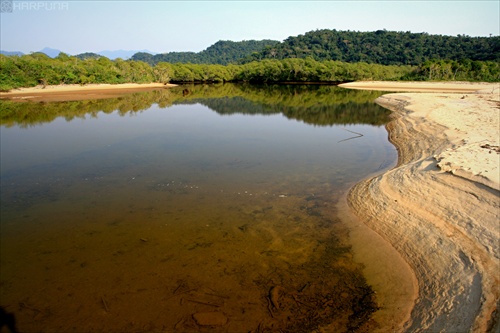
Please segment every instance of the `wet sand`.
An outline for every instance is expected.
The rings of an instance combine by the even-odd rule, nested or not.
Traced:
[[[175,86],[174,84],[152,83],[144,84],[128,83],[126,84],[111,84],[59,85],[38,86],[34,87],[14,89],[8,92],[0,92],[0,99],[5,99],[21,101],[34,101],[43,102],[66,101],[70,101],[92,99],[101,99],[118,97],[123,94],[141,91],[168,88]]]
[[[390,140],[398,149],[399,159],[396,167],[382,174],[366,179],[353,187],[347,197],[347,203],[354,215],[395,249],[411,268],[416,288],[412,296],[411,282],[404,287],[398,282],[392,285],[390,279],[377,287],[377,267],[366,266],[367,280],[381,293],[393,290],[387,301],[394,303],[378,312],[389,317],[391,309],[397,312],[387,327],[381,327],[380,331],[394,330],[413,332],[445,331],[450,332],[485,332],[498,330],[499,279],[500,263],[499,252],[500,188],[499,175],[500,155],[499,84],[467,83],[462,82],[434,83],[361,82],[342,85],[347,88],[372,89],[387,91],[428,91],[424,93],[398,93],[381,96],[375,102],[394,111],[394,120],[387,125]],[[394,267],[400,269],[408,277],[401,279],[407,281],[412,279],[403,265],[395,263]],[[406,295],[396,297],[402,291],[407,291]],[[379,246],[385,249],[382,241]]]

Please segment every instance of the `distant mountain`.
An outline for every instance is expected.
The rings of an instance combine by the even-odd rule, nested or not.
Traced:
[[[0,50],[0,54],[2,54],[8,56],[20,56],[24,55],[24,53],[19,51],[6,51]]]
[[[37,51],[43,53],[52,58],[54,58],[58,56],[62,51],[58,50],[59,49],[54,49],[46,47],[39,51]]]
[[[100,55],[104,56],[112,60],[119,58],[124,59],[128,59],[132,57],[135,53],[142,52],[150,54],[155,55],[156,53],[146,50],[104,50],[96,53]]]
[[[244,59],[249,57],[254,53],[261,52],[264,48],[276,45],[279,41],[269,40],[262,40],[260,41],[252,40],[238,42],[230,41],[219,41],[201,52],[172,52],[153,55],[146,52],[140,52],[135,54],[130,58],[133,60],[138,60],[146,62],[152,65],[156,65],[158,62],[181,63],[206,64],[217,64],[226,65],[230,63],[237,63]]]

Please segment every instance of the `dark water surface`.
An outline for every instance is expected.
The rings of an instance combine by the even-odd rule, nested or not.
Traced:
[[[388,111],[372,103],[380,93],[345,90],[336,87],[223,85],[219,86],[186,86],[168,90],[144,92],[107,100],[42,103],[1,102],[1,238],[0,305],[17,316],[19,330],[34,332],[102,331],[111,332],[169,331],[236,332],[306,332],[322,327],[341,332],[367,329],[367,320],[376,307],[376,298],[361,274],[361,266],[352,260],[348,231],[336,215],[335,203],[356,181],[395,162],[397,157],[383,126],[388,120]]]

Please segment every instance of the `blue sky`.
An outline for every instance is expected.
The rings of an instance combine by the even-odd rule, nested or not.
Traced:
[[[140,50],[145,49],[155,52],[188,51],[201,51],[219,40],[235,40],[268,39],[281,40],[317,29],[372,31],[383,29],[399,31],[426,32],[431,34],[483,36],[500,35],[500,0],[478,1],[403,1],[399,0],[381,1],[370,0],[366,1],[225,1],[171,1],[167,0],[145,1],[43,1],[0,0],[4,11],[4,1],[11,2],[13,11],[0,13],[0,50],[34,52],[46,47],[56,48],[70,54],[108,50]]]

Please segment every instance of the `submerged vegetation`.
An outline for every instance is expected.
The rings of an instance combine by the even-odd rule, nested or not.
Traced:
[[[379,31],[368,33],[328,30],[318,30],[295,37],[290,37],[281,43],[269,40],[236,42],[220,41],[200,53],[182,52],[153,55],[142,53],[134,55],[131,60],[116,59],[112,60],[89,53],[78,57],[60,53],[55,59],[41,53],[19,56],[0,55],[0,90],[6,91],[14,88],[40,85],[105,83],[109,84],[163,82],[267,82],[308,82],[335,83],[358,80],[451,80],[500,82],[500,37],[476,37],[461,36],[455,37],[397,32]]]

